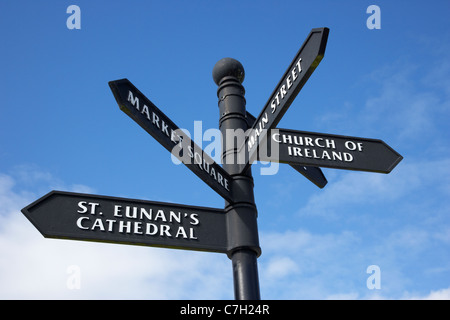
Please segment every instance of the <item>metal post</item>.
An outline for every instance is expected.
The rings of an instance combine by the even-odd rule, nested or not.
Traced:
[[[227,214],[228,246],[227,256],[232,260],[235,300],[260,300],[260,294],[257,263],[257,258],[262,253],[259,244],[257,221],[257,211],[253,191],[253,180],[250,167],[245,173],[241,173],[245,165],[242,160],[238,158],[238,150],[243,143],[244,133],[248,128],[246,116],[245,102],[245,90],[242,84],[245,75],[243,66],[239,61],[229,58],[224,58],[217,62],[213,70],[213,78],[218,87],[217,93],[219,100],[220,119],[219,124],[222,136],[222,158],[223,166],[232,177],[233,203],[225,202],[225,210]]]

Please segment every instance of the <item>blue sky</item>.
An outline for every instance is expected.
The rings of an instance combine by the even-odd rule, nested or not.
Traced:
[[[159,1],[4,1],[0,2],[2,114],[0,118],[0,295],[1,299],[233,299],[231,262],[225,255],[142,247],[44,239],[19,210],[53,189],[221,208],[225,201],[184,166],[173,164],[169,153],[118,108],[107,81],[127,78],[179,126],[193,132],[195,121],[202,121],[203,130],[218,127],[217,87],[211,75],[215,62],[224,57],[235,57],[244,65],[247,110],[257,116],[312,27],[328,27],[330,31],[325,57],[278,125],[283,128],[382,139],[405,158],[389,175],[329,169],[322,169],[329,183],[321,190],[287,165],[281,165],[276,175],[260,175],[261,163],[253,166],[262,256],[258,260],[262,299],[403,299],[450,298],[450,158],[448,121],[450,114],[450,62],[449,1],[419,1]],[[81,29],[68,30],[66,7],[75,4],[81,8]],[[380,6],[381,29],[368,29],[366,8],[373,4]],[[380,289],[368,289],[368,266],[379,266]],[[80,289],[67,288],[71,265],[81,272]]]

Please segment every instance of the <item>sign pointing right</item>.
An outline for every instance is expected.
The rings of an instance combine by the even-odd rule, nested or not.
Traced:
[[[274,129],[270,131],[270,143],[267,143],[267,152],[259,152],[258,159],[265,161],[273,161],[295,165],[313,166],[383,173],[389,173],[404,158],[383,141],[378,139],[371,139],[319,133],[282,129]]]

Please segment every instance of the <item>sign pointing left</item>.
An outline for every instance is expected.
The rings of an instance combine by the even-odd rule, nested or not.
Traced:
[[[52,191],[23,209],[23,213],[38,230],[47,238],[93,241],[103,242],[202,251],[225,253],[227,249],[226,216],[223,209],[217,209],[158,202],[113,197],[56,191]]]
[[[233,199],[231,187],[232,177],[193,141],[169,118],[159,109],[145,96],[127,79],[116,80],[108,83],[120,108],[124,112],[160,143],[164,147],[181,161],[192,171],[220,195],[228,201],[233,203]]]

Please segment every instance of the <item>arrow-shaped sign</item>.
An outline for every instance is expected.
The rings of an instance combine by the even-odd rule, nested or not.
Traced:
[[[145,96],[127,79],[116,80],[108,83],[120,108],[124,112],[160,143],[214,190],[229,202],[233,202],[231,183],[232,177],[195,143],[191,139]]]
[[[227,249],[226,218],[224,210],[167,203],[85,194],[56,191],[52,191],[23,209],[23,213],[42,234],[47,238],[94,241],[101,242],[148,246],[225,253]]]
[[[300,173],[309,180],[313,183],[320,188],[324,188],[327,183],[327,180],[324,175],[321,169],[317,167],[306,166],[293,164],[290,164],[291,167]],[[249,126],[252,126],[256,119],[251,113],[247,112],[246,113],[247,121]]]
[[[318,28],[312,30],[294,58],[259,115],[249,132],[249,134],[244,145],[240,148],[239,152],[245,152],[247,147],[248,157],[239,157],[245,158],[246,164],[243,171],[247,170],[249,165],[256,159],[257,148],[260,142],[264,140],[268,130],[275,128],[299,92],[321,61],[324,55],[329,32],[329,28]]]
[[[319,133],[282,129],[275,129],[270,131],[270,141],[267,145],[268,151],[265,156],[262,152],[260,160],[271,161],[276,161],[290,164],[333,168],[383,173],[389,173],[404,158],[383,141],[378,139],[371,139]],[[271,152],[274,148],[278,148],[278,155],[271,157]]]

